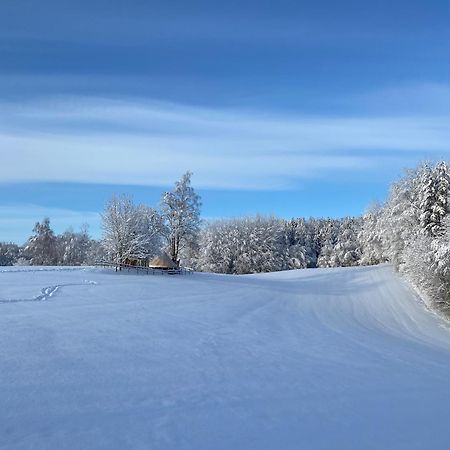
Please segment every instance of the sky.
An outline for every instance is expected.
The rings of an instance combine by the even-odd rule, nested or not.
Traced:
[[[202,195],[204,219],[272,213],[283,217],[360,215],[371,203],[385,199],[391,183],[407,169],[425,160],[450,159],[450,3],[446,1],[333,1],[280,1],[248,0],[232,1],[70,0],[1,0],[0,13],[0,241],[25,242],[36,221],[48,216],[56,232],[88,223],[93,237],[101,237],[100,213],[113,192],[131,194],[136,201],[157,207],[160,196],[187,170],[193,171],[193,186]]]

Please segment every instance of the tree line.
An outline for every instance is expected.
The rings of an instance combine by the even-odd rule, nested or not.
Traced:
[[[87,225],[83,226],[81,230],[76,232],[71,229],[66,230],[64,233],[57,235],[51,227],[49,218],[44,218],[41,222],[37,222],[33,229],[33,233],[24,245],[20,246],[14,243],[0,242],[0,266],[23,265],[51,266],[58,265],[63,265],[74,266],[86,264],[93,264],[103,252],[100,242],[92,239],[89,234]]]
[[[97,261],[107,261],[119,264],[135,259],[147,259],[165,250],[173,261],[201,271],[236,274],[264,272],[311,267],[330,267],[358,265],[362,256],[358,235],[361,225],[361,218],[327,219],[298,219],[286,220],[274,217],[257,216],[201,222],[200,214],[201,200],[191,185],[192,173],[186,172],[171,190],[162,194],[159,208],[134,203],[131,197],[124,195],[113,195],[107,203],[101,216],[103,235],[100,241],[91,239],[86,228],[78,232],[69,230],[57,236],[51,228],[49,218],[35,224],[32,235],[23,247],[12,244],[0,244],[0,263],[5,265],[16,264],[47,265],[71,265],[92,264]]]
[[[51,227],[49,218],[45,218],[42,222],[37,222],[31,235],[23,246],[12,243],[0,242],[0,265],[85,265],[89,265],[99,261],[108,261],[120,264],[127,260],[148,258],[165,250],[175,262],[180,263],[181,252],[186,252],[187,247],[193,247],[196,243],[200,230],[200,197],[191,186],[192,173],[186,172],[170,191],[164,192],[161,198],[160,207],[156,209],[142,204],[136,205],[130,196],[122,195],[114,195],[107,203],[101,216],[103,235],[101,240],[94,240],[89,235],[87,225],[77,232],[70,229],[57,236]]]
[[[202,222],[200,217],[201,199],[191,185],[191,173],[187,172],[175,185],[173,189],[163,194],[158,208],[135,204],[128,196],[113,196],[107,204],[102,215],[103,236],[99,242],[90,238],[87,229],[76,232],[69,230],[60,235],[53,233],[48,219],[36,224],[32,235],[23,247],[6,243],[0,243],[0,264],[69,265],[90,264],[99,260],[119,262],[134,258],[148,258],[164,250],[175,261],[200,271],[234,274],[241,274],[316,267],[339,267],[376,264],[388,262],[408,277],[432,304],[444,309],[450,308],[450,185],[449,166],[445,161],[435,164],[425,163],[408,172],[391,186],[390,194],[383,204],[372,206],[362,217],[330,218],[299,218],[288,220],[270,216],[243,217]]]
[[[364,217],[360,238],[362,245],[362,255],[361,264],[376,264],[382,262],[390,262],[400,272],[406,275],[430,305],[438,308],[446,313],[450,313],[450,227],[449,204],[450,168],[448,163],[440,162],[436,164],[425,163],[413,170],[407,171],[403,177],[392,185],[389,196],[385,203],[371,208]]]
[[[349,217],[341,219],[296,219],[286,220],[274,217],[257,216],[213,221],[202,228],[199,238],[199,244],[187,257],[196,270],[233,274],[241,274],[306,268],[352,266],[358,265],[361,257],[361,247],[357,236],[361,226],[361,219]]]

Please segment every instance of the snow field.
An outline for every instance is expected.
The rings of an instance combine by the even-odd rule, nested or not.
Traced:
[[[448,449],[450,404],[450,335],[447,323],[428,311],[407,285],[386,266],[345,269],[316,269],[243,276],[200,274],[167,277],[127,274],[93,269],[16,271],[15,267],[0,273],[0,449],[431,449]]]

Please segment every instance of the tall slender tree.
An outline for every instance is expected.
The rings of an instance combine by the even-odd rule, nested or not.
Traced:
[[[163,194],[161,202],[162,233],[166,241],[168,253],[172,260],[178,264],[181,250],[194,243],[197,240],[201,222],[200,215],[201,201],[200,196],[196,193],[191,185],[191,181],[192,173],[188,171],[176,182],[173,190]]]

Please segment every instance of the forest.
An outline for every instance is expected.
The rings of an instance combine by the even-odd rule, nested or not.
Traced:
[[[52,229],[48,217],[36,224],[30,237],[23,246],[7,242],[0,243],[0,265],[89,265],[99,261],[121,262],[128,258],[146,258],[164,251],[175,261],[194,270],[228,274],[244,274],[308,268],[341,267],[389,263],[412,282],[429,305],[448,313],[450,307],[450,230],[449,203],[450,187],[449,164],[443,161],[436,163],[424,163],[413,170],[409,170],[391,186],[389,195],[384,203],[372,206],[361,217],[327,218],[293,218],[289,220],[272,216],[241,217],[208,221],[201,221],[201,200],[191,184],[192,173],[188,172],[175,184],[172,190],[163,193],[158,207],[136,204],[127,195],[111,196],[102,214],[103,237],[97,241],[90,237],[87,227],[79,231],[68,230],[58,236]]]

